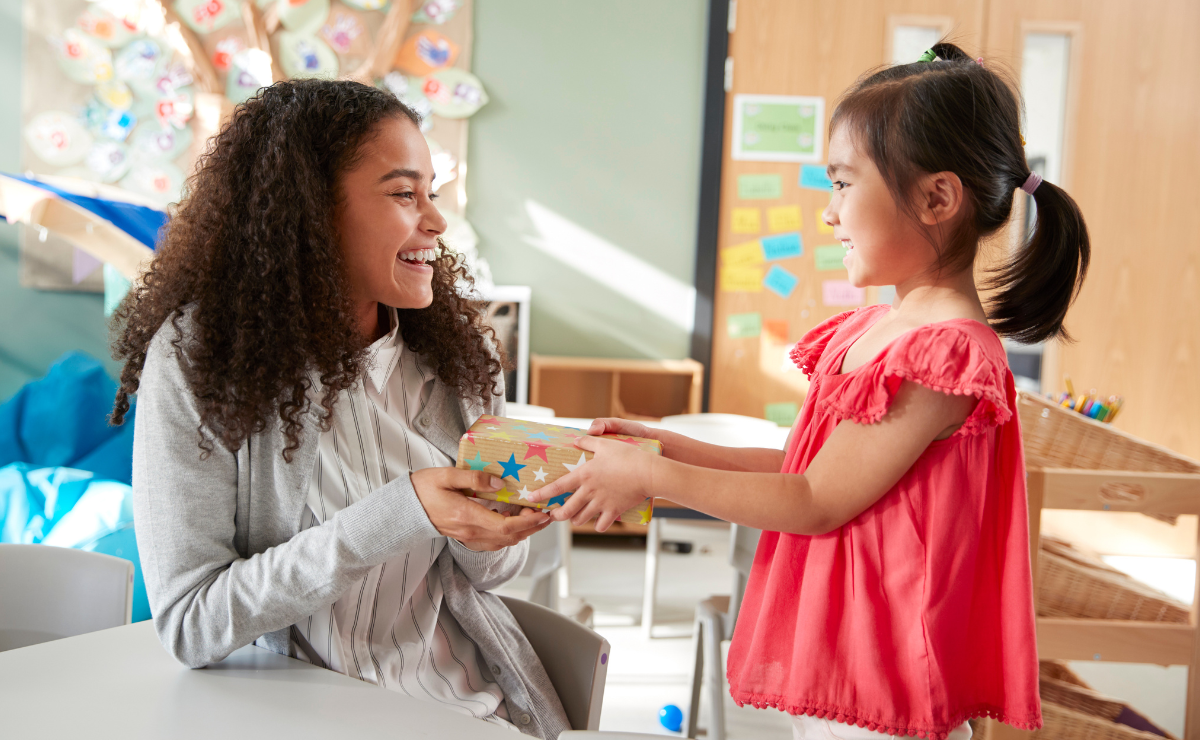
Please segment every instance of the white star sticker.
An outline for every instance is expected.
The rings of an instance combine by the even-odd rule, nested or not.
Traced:
[[[545,482],[546,478],[548,474],[542,468],[538,468],[540,469],[534,473],[535,477],[535,482]]]
[[[494,426],[487,426],[486,428],[490,430],[496,430],[500,429],[500,427]]]
[[[581,452],[581,456],[576,464],[571,464],[563,463],[564,467],[567,468],[569,472],[573,472],[587,461],[586,455]]]
[[[521,497],[528,500],[530,495],[532,494],[532,491],[528,490],[527,486],[523,485],[523,486],[517,493],[521,494]]]

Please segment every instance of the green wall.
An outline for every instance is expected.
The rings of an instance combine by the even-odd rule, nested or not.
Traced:
[[[683,358],[689,354],[694,272],[707,3],[686,0],[475,0],[475,31],[472,66],[488,91],[490,102],[470,120],[467,217],[480,236],[480,253],[490,261],[497,283],[533,286],[532,350],[544,354],[613,357]]]
[[[116,375],[119,367],[109,359],[107,322],[103,314],[103,299],[99,294],[44,292],[21,287],[18,278],[17,228],[0,220],[0,400],[6,399],[28,380],[41,376],[59,355],[71,350],[80,350],[107,362],[110,374]],[[22,31],[22,0],[0,0],[0,100],[5,101],[0,107],[0,171],[20,172],[20,111],[23,44],[41,42],[35,38],[24,39]]]
[[[498,283],[533,285],[532,346],[536,353],[586,356],[680,358],[689,351],[702,107],[705,3],[681,0],[476,0],[473,67],[486,84],[491,101],[471,122],[468,162],[468,217],[481,236],[481,253],[489,259]],[[0,400],[8,397],[28,379],[40,376],[61,353],[75,348],[107,360],[108,334],[100,295],[33,291],[19,286],[16,228],[0,223]],[[39,42],[21,37],[21,0],[0,0],[0,101],[0,170],[12,172],[19,169],[22,44]]]

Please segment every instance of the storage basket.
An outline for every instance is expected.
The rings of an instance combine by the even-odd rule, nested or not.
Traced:
[[[1060,406],[1040,396],[1023,391],[1018,394],[1018,407],[1027,466],[1038,467],[1176,473],[1200,473],[1200,463],[1162,447],[1151,444],[1129,434]]]
[[[1161,622],[1183,624],[1190,624],[1190,609],[1186,605],[1082,552],[1064,541],[1043,535],[1038,559],[1037,600],[1038,616]]]

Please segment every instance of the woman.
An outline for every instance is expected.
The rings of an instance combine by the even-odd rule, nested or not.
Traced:
[[[469,279],[462,264],[439,244],[446,223],[434,206],[433,168],[417,115],[390,94],[354,82],[307,80],[274,84],[240,107],[204,155],[147,274],[117,313],[115,355],[126,362],[112,420],[120,424],[137,392],[133,478],[136,528],[156,630],[165,647],[186,666],[205,666],[250,643],[548,739],[570,726],[541,664],[501,601],[487,591],[519,573],[528,551],[527,537],[550,522],[531,508],[511,517],[490,510],[461,494],[464,488],[496,490],[501,483],[485,473],[452,468],[459,438],[482,413],[503,415],[502,364],[478,312],[455,291],[456,282]]]

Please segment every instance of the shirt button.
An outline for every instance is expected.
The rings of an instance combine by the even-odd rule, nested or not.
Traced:
[[[430,419],[428,416],[424,416],[420,418],[420,424],[423,426],[428,426],[430,423]]]
[[[501,669],[499,665],[494,665],[490,667],[494,676],[498,676],[502,673]]]
[[[520,723],[524,725],[530,724],[531,718],[529,714],[523,713],[520,717]]]

